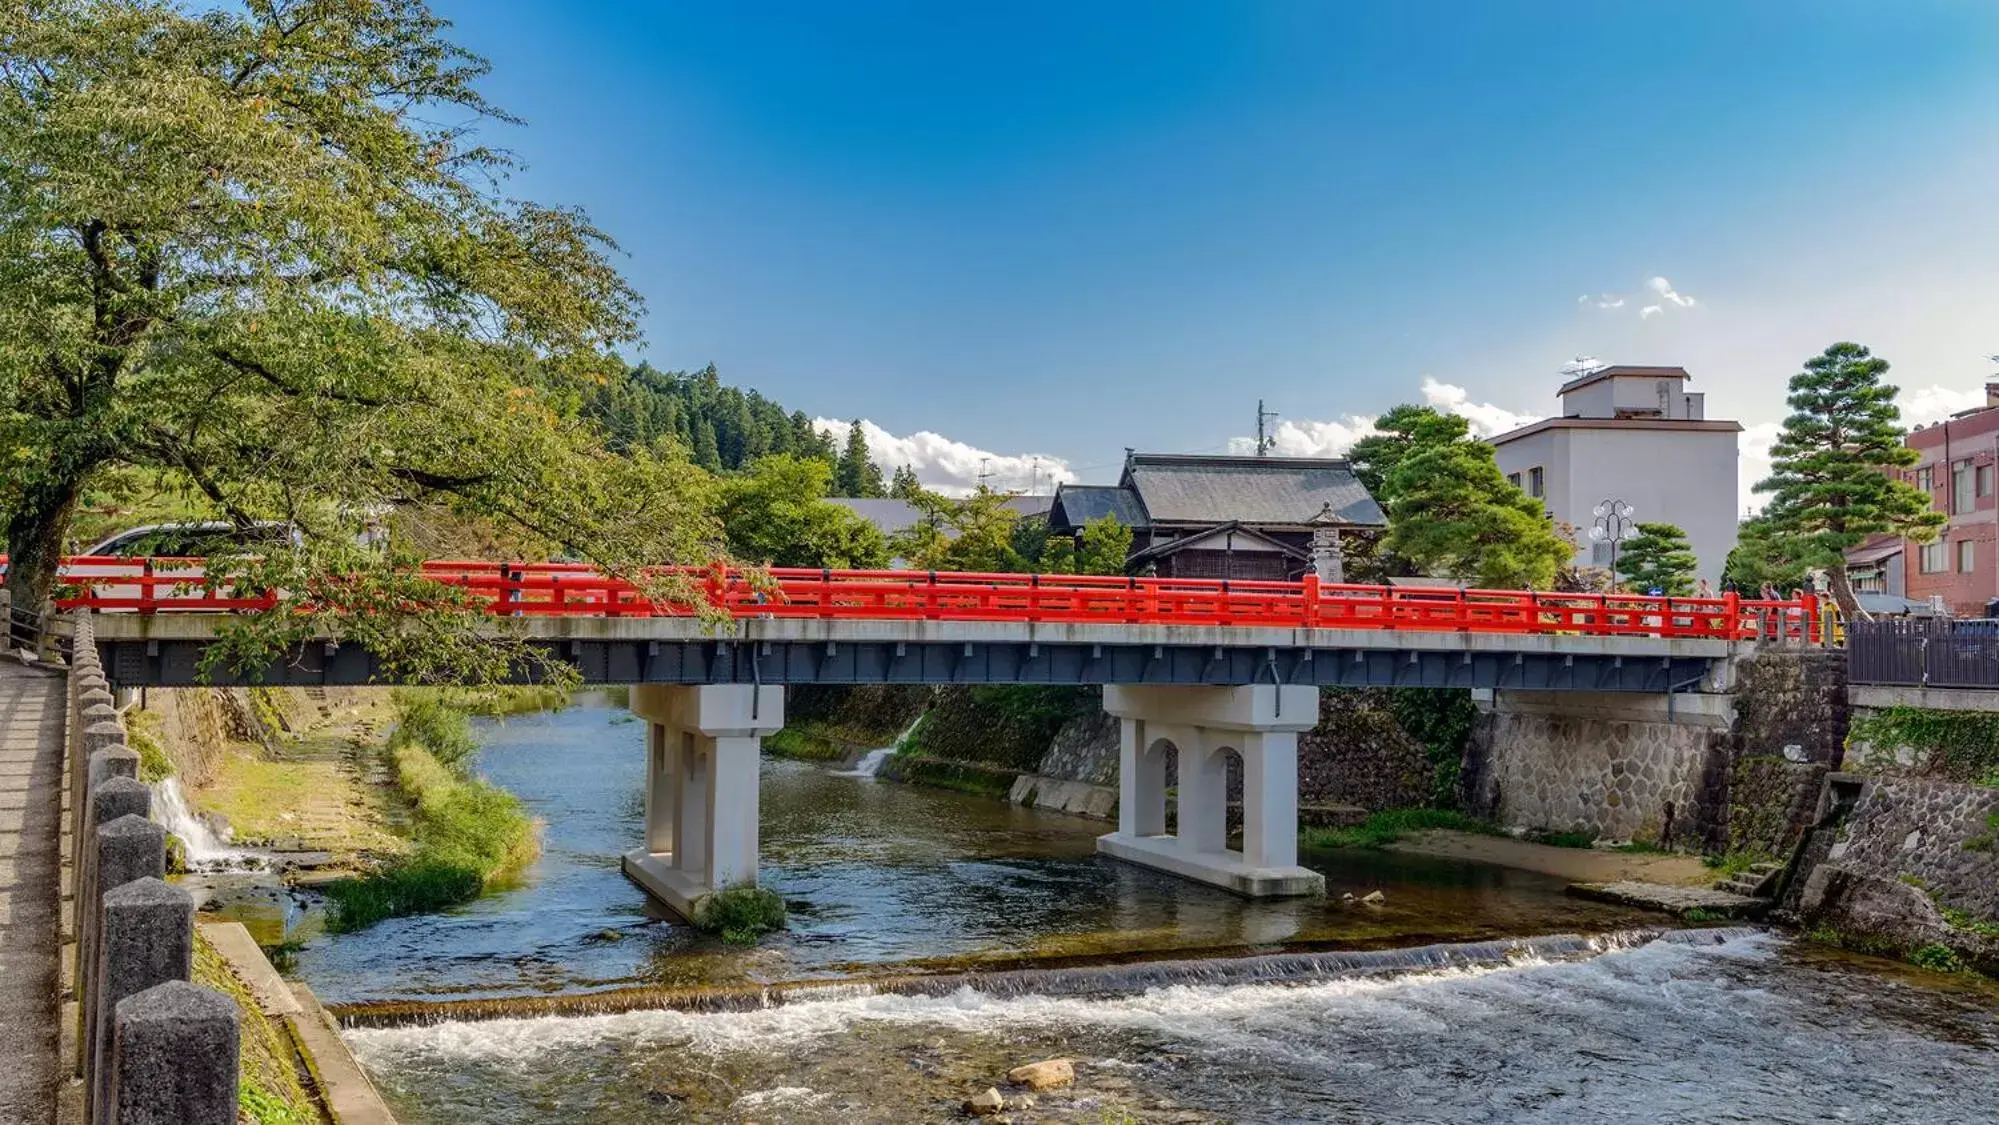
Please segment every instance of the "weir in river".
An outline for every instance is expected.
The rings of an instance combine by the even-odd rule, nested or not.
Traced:
[[[1013,1065],[1054,1054],[1077,1059],[1077,1086],[1041,1096],[1026,1121],[1493,1121],[1822,1120],[1852,1108],[1881,1120],[1969,1121],[1972,1106],[1999,1104],[1992,993],[1912,988],[1842,962],[1809,962],[1783,941],[1747,931],[1657,938],[1658,917],[1566,897],[1561,881],[1532,873],[1366,850],[1307,857],[1329,880],[1328,898],[1259,903],[1095,855],[1100,823],[953,793],[880,782],[855,770],[768,759],[763,765],[764,881],[792,905],[792,927],[749,950],[727,946],[666,916],[617,872],[617,857],[639,830],[642,726],[608,707],[589,706],[483,726],[478,770],[519,795],[546,826],[543,858],[515,885],[445,914],[391,919],[354,934],[307,936],[293,970],[357,1023],[346,1033],[405,1122],[942,1120]],[[1377,908],[1342,899],[1379,888],[1388,900]]]

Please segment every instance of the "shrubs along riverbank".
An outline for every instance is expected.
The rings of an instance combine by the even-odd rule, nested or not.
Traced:
[[[469,773],[470,760],[477,747],[466,711],[434,691],[398,691],[395,701],[395,725],[384,749],[393,781],[410,806],[411,848],[406,854],[387,860],[372,873],[328,885],[326,891],[333,907],[330,923],[335,930],[353,930],[392,916],[443,909],[470,900],[531,864],[539,855],[539,829],[516,797]]]

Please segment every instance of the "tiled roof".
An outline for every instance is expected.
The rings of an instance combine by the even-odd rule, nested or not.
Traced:
[[[1090,521],[1108,515],[1126,527],[1139,528],[1149,526],[1145,510],[1134,493],[1119,486],[1090,486],[1065,484],[1059,487],[1055,498],[1060,506],[1060,516],[1065,526],[1080,527]],[[1051,519],[1057,514],[1051,511]]]
[[[1211,525],[1234,521],[1249,525],[1308,525],[1328,510],[1337,524],[1378,528],[1386,523],[1383,512],[1342,459],[1135,454],[1126,462],[1125,483],[1136,492],[1152,522]]]

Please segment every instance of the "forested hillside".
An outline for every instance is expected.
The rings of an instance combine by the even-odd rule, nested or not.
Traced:
[[[758,393],[723,384],[713,364],[698,372],[663,372],[640,362],[623,381],[614,379],[586,395],[583,412],[603,428],[608,446],[620,452],[646,447],[662,436],[677,439],[699,466],[712,472],[736,471],[762,455],[782,453],[836,460],[834,441],[816,431],[804,411],[789,411]]]

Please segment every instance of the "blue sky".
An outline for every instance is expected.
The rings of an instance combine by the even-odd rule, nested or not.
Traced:
[[[1112,477],[1122,449],[1215,450],[1252,431],[1259,396],[1284,415],[1286,449],[1331,452],[1382,408],[1428,395],[1491,425],[1552,410],[1560,365],[1572,356],[1687,365],[1715,414],[1766,427],[1781,417],[1784,378],[1834,339],[1868,342],[1937,410],[1968,401],[1998,351],[1999,3],[1686,0],[1676,3],[896,3],[722,4],[612,0],[437,0],[459,40],[494,61],[486,92],[529,124],[492,133],[527,162],[511,191],[584,207],[622,243],[625,269],[649,301],[644,358],[669,369],[716,363],[727,379],[819,416],[869,418],[934,481],[959,482],[979,453],[1046,455],[1088,480]]]

